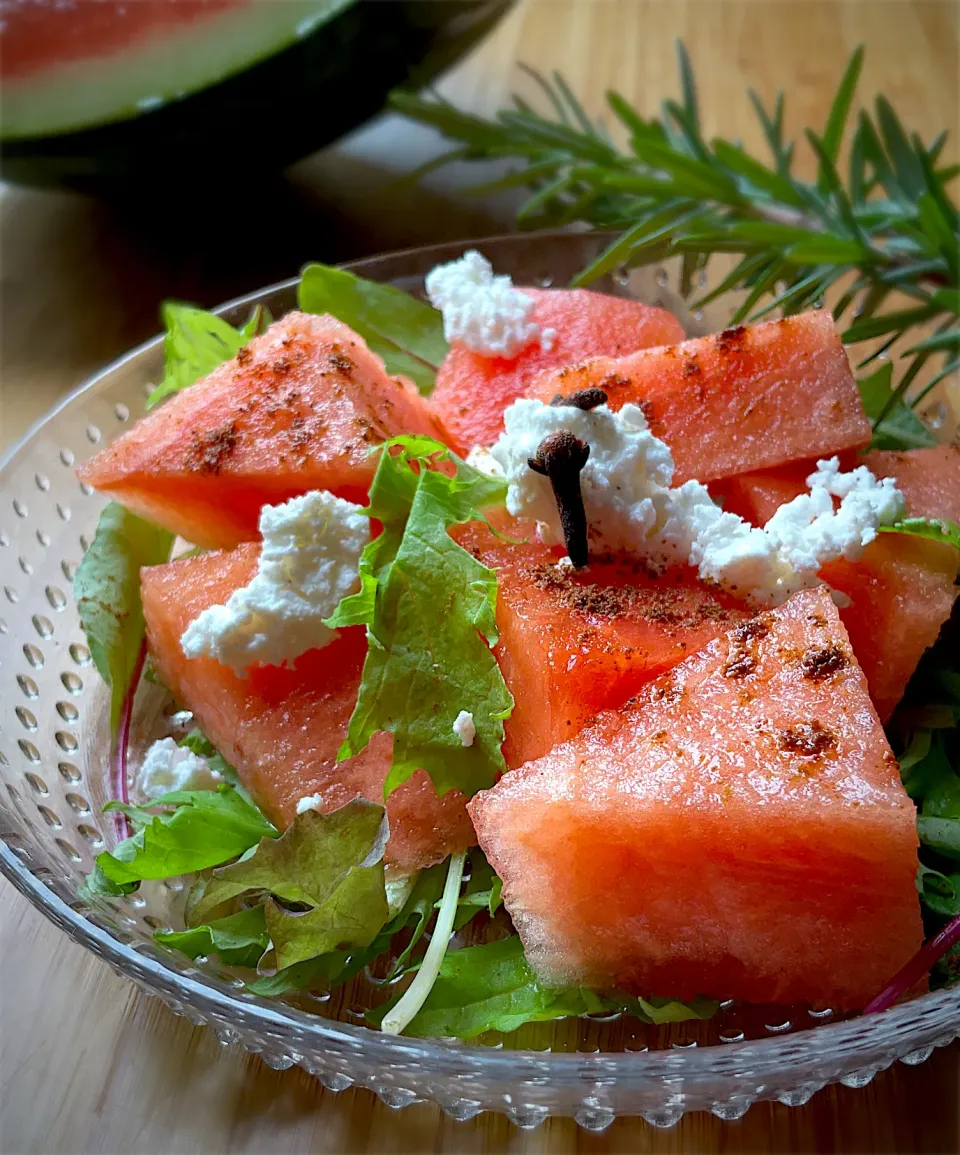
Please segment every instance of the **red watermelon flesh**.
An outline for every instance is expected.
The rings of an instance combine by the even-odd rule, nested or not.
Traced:
[[[818,455],[825,456],[869,443],[871,431],[844,348],[829,313],[816,311],[748,327],[740,327],[664,348],[648,349],[620,358],[602,357],[540,377],[527,394],[548,403],[558,393],[565,395],[593,386],[606,391],[611,409],[617,409],[629,401],[642,406],[654,434],[669,444],[675,463],[674,485],[694,478],[705,482]]]
[[[574,736],[600,711],[620,706],[644,685],[748,615],[739,603],[697,581],[691,570],[652,576],[631,560],[594,560],[584,571],[556,568],[557,553],[534,540],[518,546],[495,538],[488,529],[475,523],[458,531],[459,542],[498,574],[497,620],[501,637],[494,652],[516,704],[505,726],[504,756],[510,769],[547,753],[553,746]],[[532,533],[532,523],[501,524],[500,528],[515,540]]]
[[[683,340],[684,332],[679,322],[669,312],[637,302],[581,289],[567,290],[545,290],[524,287],[522,291],[535,301],[530,318],[544,329],[554,328],[557,337],[548,351],[533,343],[513,358],[486,357],[454,343],[439,370],[430,402],[447,433],[447,441],[458,453],[465,454],[474,446],[492,444],[503,430],[502,413],[542,372],[595,355],[621,356],[641,348]]]
[[[364,751],[339,765],[335,759],[356,700],[366,648],[364,630],[358,627],[340,631],[336,640],[325,648],[304,653],[292,668],[256,665],[243,678],[211,658],[186,659],[179,642],[185,628],[205,607],[224,603],[235,588],[248,583],[255,571],[259,547],[250,543],[230,552],[207,554],[142,570],[142,590],[150,653],[161,680],[196,718],[197,724],[237,771],[256,802],[282,830],[293,820],[300,797],[320,793],[326,810],[336,809],[359,795],[382,804],[384,782],[391,763],[391,737],[378,733]],[[475,842],[462,795],[451,791],[439,799],[429,778],[422,770],[393,792],[386,803],[391,830],[385,858],[406,870],[428,866]]]
[[[291,312],[203,380],[174,396],[77,470],[82,480],[137,512],[194,543],[208,547],[225,547],[256,538],[260,508],[315,489],[327,489],[347,499],[363,503],[377,464],[371,448],[398,433],[439,434],[423,400],[409,384],[387,375],[382,362],[355,333],[334,318]]]
[[[860,1008],[916,951],[923,935],[914,882],[917,868],[915,814],[834,606],[825,590],[803,591],[784,605],[732,630],[650,685],[621,710],[603,714],[573,740],[508,775],[468,804],[480,844],[503,881],[503,897],[541,981],[687,998],[703,995],[762,1003],[808,1002],[838,1009]]]
[[[98,2],[94,3],[44,3],[35,1],[31,3],[14,3],[5,10],[2,32],[5,80],[9,82],[86,59],[104,57],[129,49],[142,40],[162,39],[165,35],[203,22],[231,9],[242,8],[248,0],[150,0],[137,0],[133,3]]]
[[[925,650],[935,642],[941,628],[950,615],[956,595],[957,555],[950,547],[918,538],[881,534],[855,563],[841,559],[824,567],[820,574],[831,587],[851,598],[851,604],[840,611],[859,662],[866,675],[877,712],[887,722]],[[872,451],[857,459],[879,477],[894,476],[906,499],[908,515],[960,520],[960,448],[944,445],[902,452]],[[724,507],[761,526],[781,504],[806,491],[805,479],[815,468],[815,461],[733,478],[724,483]]]

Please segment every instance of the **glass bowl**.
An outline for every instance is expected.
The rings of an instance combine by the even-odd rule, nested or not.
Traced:
[[[112,825],[98,814],[109,790],[107,698],[85,646],[71,592],[72,575],[92,534],[103,499],[75,479],[75,466],[139,418],[149,386],[159,378],[163,351],[158,337],[108,367],[39,423],[0,463],[0,666],[4,676],[0,717],[0,868],[19,890],[66,933],[176,1012],[213,1028],[222,1044],[240,1044],[277,1069],[299,1064],[335,1092],[357,1084],[371,1089],[394,1108],[429,1099],[459,1120],[486,1110],[504,1112],[520,1127],[533,1127],[550,1115],[572,1115],[585,1128],[602,1131],[617,1115],[640,1115],[655,1126],[671,1126],[687,1111],[707,1110],[724,1119],[738,1118],[758,1099],[800,1105],[831,1081],[859,1087],[896,1060],[917,1064],[960,1034],[960,988],[926,995],[875,1016],[838,1021],[829,1013],[725,1005],[714,1022],[645,1029],[631,1020],[578,1020],[524,1027],[514,1036],[469,1044],[388,1037],[363,1026],[360,1013],[375,994],[376,977],[361,978],[347,993],[281,1002],[248,994],[240,977],[215,961],[193,962],[155,943],[151,932],[176,920],[182,895],[175,884],[147,884],[127,899],[80,903],[76,889],[98,852],[115,839]],[[522,283],[562,285],[600,251],[607,239],[592,233],[500,237],[479,243],[498,269]],[[722,329],[734,311],[731,297],[692,314],[684,303],[678,266],[671,265],[612,275],[602,288],[671,308],[692,333]],[[464,251],[460,243],[383,256],[351,266],[364,274],[418,292],[429,268]],[[160,689],[145,683],[138,697],[134,741],[142,746],[165,729],[171,706]],[[277,316],[295,304],[295,280],[229,303],[221,310],[231,319],[244,318],[253,302],[263,302]]]

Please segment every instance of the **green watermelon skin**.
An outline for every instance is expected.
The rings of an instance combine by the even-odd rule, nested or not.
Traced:
[[[393,87],[426,85],[488,32],[511,6],[513,0],[396,0],[386,3],[360,0],[285,49],[216,84],[136,116],[76,131],[5,141],[0,144],[0,177],[13,183],[70,189],[95,195],[147,189],[153,197],[185,188],[237,187],[236,180],[254,184],[345,134],[379,112]]]

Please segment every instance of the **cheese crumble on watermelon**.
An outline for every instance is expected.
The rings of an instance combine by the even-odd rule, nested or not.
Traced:
[[[614,413],[605,402],[588,410],[522,398],[504,412],[505,431],[490,449],[474,454],[472,460],[483,468],[489,460],[508,481],[507,507],[512,515],[537,519],[540,536],[548,545],[562,541],[561,517],[550,480],[528,466],[544,437],[563,431],[580,438],[590,451],[579,477],[591,547],[600,555],[620,552],[639,555],[656,568],[685,563],[697,567],[700,576],[758,605],[782,602],[799,589],[816,586],[822,565],[840,558],[856,560],[882,526],[893,524],[904,512],[904,499],[890,478],[879,480],[864,466],[841,474],[837,457],[821,461],[807,480],[810,492],[782,506],[762,529],[719,507],[701,482],[690,480],[673,489],[674,464],[669,447],[651,433],[643,409],[630,402]],[[835,511],[833,497],[841,499]]]

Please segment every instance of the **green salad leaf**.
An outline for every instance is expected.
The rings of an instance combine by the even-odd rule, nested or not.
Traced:
[[[921,864],[917,877],[917,887],[924,905],[931,911],[948,919],[960,915],[960,871],[947,874]]]
[[[916,517],[908,517],[892,525],[879,527],[881,532],[896,533],[921,537],[939,542],[960,550],[960,525],[947,519],[939,519]]]
[[[130,806],[119,802],[109,802],[103,811],[124,813],[137,829],[134,835],[118,844],[112,852],[105,851],[97,856],[96,863],[99,873],[89,886],[101,881],[101,875],[115,885],[122,886],[148,879],[162,879],[203,870],[223,863],[247,851],[263,838],[277,838],[277,831],[260,812],[231,786],[224,784],[216,790],[178,791],[162,795],[145,807]]]
[[[903,784],[917,808],[917,829],[920,842],[920,864],[916,882],[929,936],[935,935],[948,920],[960,917],[960,876],[957,865],[960,855],[960,705],[960,668],[957,661],[960,614],[956,611],[944,627],[936,644],[925,653],[888,728],[898,756]],[[960,977],[960,952],[943,957],[930,973],[933,985],[956,982]]]
[[[871,449],[900,450],[932,446],[936,444],[936,438],[910,407],[901,400],[894,403],[889,412],[885,412],[893,397],[893,362],[886,362],[869,376],[857,381],[866,413],[874,427],[874,432]]]
[[[189,305],[166,301],[162,307],[162,318],[165,326],[164,349],[165,372],[163,380],[151,393],[146,402],[148,410],[167,397],[191,385],[234,356],[239,350],[270,323],[269,314],[260,306],[255,307],[246,323],[238,329],[211,312]]]
[[[169,556],[174,536],[111,501],[101,513],[93,541],[83,557],[74,577],[73,589],[81,624],[96,668],[111,691],[111,730],[116,733],[124,700],[137,665],[145,629],[140,590],[140,567],[164,563]]]
[[[262,905],[258,905],[196,927],[178,931],[155,931],[154,940],[179,950],[192,959],[216,953],[225,964],[255,968],[270,942]]]
[[[487,1031],[510,1032],[527,1023],[624,1009],[649,1022],[674,1022],[712,1017],[718,1005],[711,1000],[697,1000],[688,1005],[672,1000],[647,1000],[625,997],[619,999],[602,996],[581,987],[550,989],[540,984],[526,959],[519,936],[513,935],[501,941],[450,951],[444,957],[437,980],[419,1012],[408,1025],[404,1033],[415,1036],[472,1038]],[[377,1026],[400,997],[368,1013],[368,1019]]]
[[[256,994],[271,996],[321,985],[331,989],[346,982],[387,951],[394,936],[408,927],[413,927],[409,941],[395,962],[390,974],[398,973],[407,963],[414,948],[420,940],[433,914],[435,905],[443,889],[446,869],[442,863],[419,872],[413,881],[403,906],[381,929],[374,940],[364,949],[332,951],[320,957],[292,965],[249,983],[247,988]]]
[[[363,337],[369,347],[383,359],[389,373],[407,376],[426,395],[433,389],[436,372],[449,349],[443,334],[442,316],[437,310],[395,287],[370,281],[344,270],[320,264],[310,264],[303,270],[299,290],[299,305],[303,311],[316,314],[331,314]]]
[[[383,523],[383,532],[367,546],[360,563],[362,590],[341,602],[328,624],[366,623],[368,647],[358,698],[339,756],[341,760],[358,754],[378,730],[394,734],[393,763],[384,788],[387,795],[420,768],[428,772],[440,794],[455,788],[469,795],[492,785],[506,768],[500,749],[504,737],[503,722],[514,704],[489,646],[496,644],[496,575],[450,538],[448,527],[484,516],[483,510],[504,498],[505,484],[480,473],[428,438],[398,437],[385,444],[371,490],[367,514]],[[463,708],[473,713],[477,738],[465,748],[453,730],[454,720]],[[452,476],[426,465],[452,466]]]
[[[369,946],[389,918],[384,882],[383,854],[387,832],[384,808],[359,798],[327,815],[311,810],[301,813],[279,839],[264,838],[254,852],[231,864],[214,870],[191,898],[186,914],[187,926],[201,926],[216,909],[243,896],[262,895],[265,922],[275,953],[278,970],[338,950]]]

